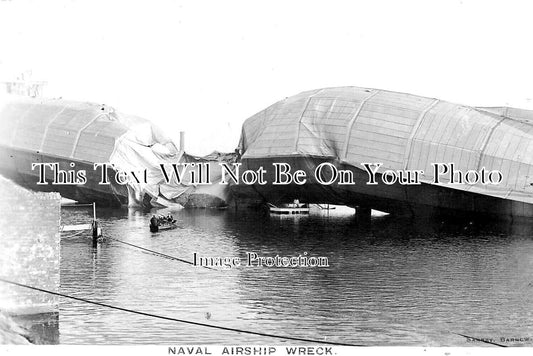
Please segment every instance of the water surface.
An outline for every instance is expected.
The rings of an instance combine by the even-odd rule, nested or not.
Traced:
[[[264,256],[297,256],[306,252],[310,256],[327,256],[330,266],[326,268],[292,268],[242,267],[214,271],[155,256],[109,239],[94,249],[87,235],[61,239],[61,292],[130,309],[198,322],[260,332],[344,343],[369,345],[458,346],[480,346],[461,337],[457,333],[483,338],[533,338],[533,224],[451,222],[420,220],[414,221],[374,216],[370,224],[358,222],[350,210],[316,211],[309,216],[282,217],[256,212],[197,210],[181,210],[172,212],[182,228],[154,234],[148,228],[151,212],[99,209],[99,220],[106,236],[191,261],[195,252],[203,256],[244,257],[248,251]],[[61,298],[60,307],[59,340],[65,344],[243,344],[283,344],[284,340],[217,330],[130,314]],[[64,208],[62,214],[63,223],[82,223],[90,219],[90,210],[81,208]],[[533,341],[506,344],[533,346]]]

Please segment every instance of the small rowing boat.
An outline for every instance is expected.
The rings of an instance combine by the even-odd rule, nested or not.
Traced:
[[[150,225],[150,231],[153,232],[158,232],[162,231],[171,230],[176,228],[179,226],[176,224],[176,220],[172,221],[174,222],[166,223],[161,223],[160,225],[156,226]]]
[[[280,207],[278,207],[270,203],[268,203],[270,213],[277,214],[309,214],[310,210],[310,209],[307,204],[286,204],[286,206]]]
[[[174,229],[178,227],[179,226],[175,223],[178,222],[170,216],[168,219],[164,217],[160,217],[158,218],[154,215],[150,220],[150,225],[149,225],[151,233],[152,232],[156,232]]]
[[[176,220],[172,221],[174,222],[169,223],[165,223],[158,226],[160,232],[161,231],[162,231],[174,229],[178,227],[177,223],[176,225]]]

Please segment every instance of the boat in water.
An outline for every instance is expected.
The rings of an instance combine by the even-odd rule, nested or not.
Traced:
[[[164,223],[158,226],[157,228],[158,229],[154,231],[151,225],[150,230],[153,232],[158,232],[162,231],[171,230],[177,228],[178,226],[176,222],[177,221],[174,221],[170,223]]]
[[[157,232],[175,229],[176,228],[178,227],[177,222],[176,220],[171,217],[170,218],[161,216],[157,217],[156,218],[155,215],[150,219],[150,225],[149,225],[151,233],[152,232]]]
[[[295,203],[284,204],[280,207],[273,205],[275,204],[268,203],[268,205],[270,213],[275,214],[286,214],[290,215],[297,214],[309,214],[310,210],[310,209],[308,204],[302,204],[297,202],[293,202]]]

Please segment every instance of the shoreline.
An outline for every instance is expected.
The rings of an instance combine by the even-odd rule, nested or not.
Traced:
[[[30,340],[31,337],[28,330],[24,328],[11,317],[4,312],[0,310],[0,344],[25,345],[34,344]]]

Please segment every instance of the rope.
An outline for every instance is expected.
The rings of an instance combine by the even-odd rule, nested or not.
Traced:
[[[112,240],[122,244],[130,246],[150,253],[161,257],[177,261],[195,266],[196,265],[192,262],[172,256],[168,255],[152,250],[139,246],[111,237],[106,237],[106,239]],[[218,271],[219,270],[206,266],[199,266],[207,269],[212,270]]]
[[[152,250],[139,246],[114,238],[110,237],[105,237],[105,239],[113,240],[113,241],[139,249],[152,254],[156,256],[165,258],[196,266],[193,262],[168,255]],[[80,231],[74,234],[65,236],[61,236],[61,238],[71,238],[79,235],[85,232],[86,231]],[[199,266],[210,270],[219,271],[218,269],[212,268],[208,266]]]
[[[240,333],[268,337],[289,340],[331,345],[342,346],[365,346],[363,345],[351,344],[345,343],[326,341],[296,337],[284,336],[266,333],[245,330],[197,322],[169,317],[143,312],[102,303],[51,291],[7,280],[0,277],[0,281],[9,284],[37,291],[70,299],[90,304],[96,305],[129,313],[151,317],[169,321],[171,321],[193,325]]]

